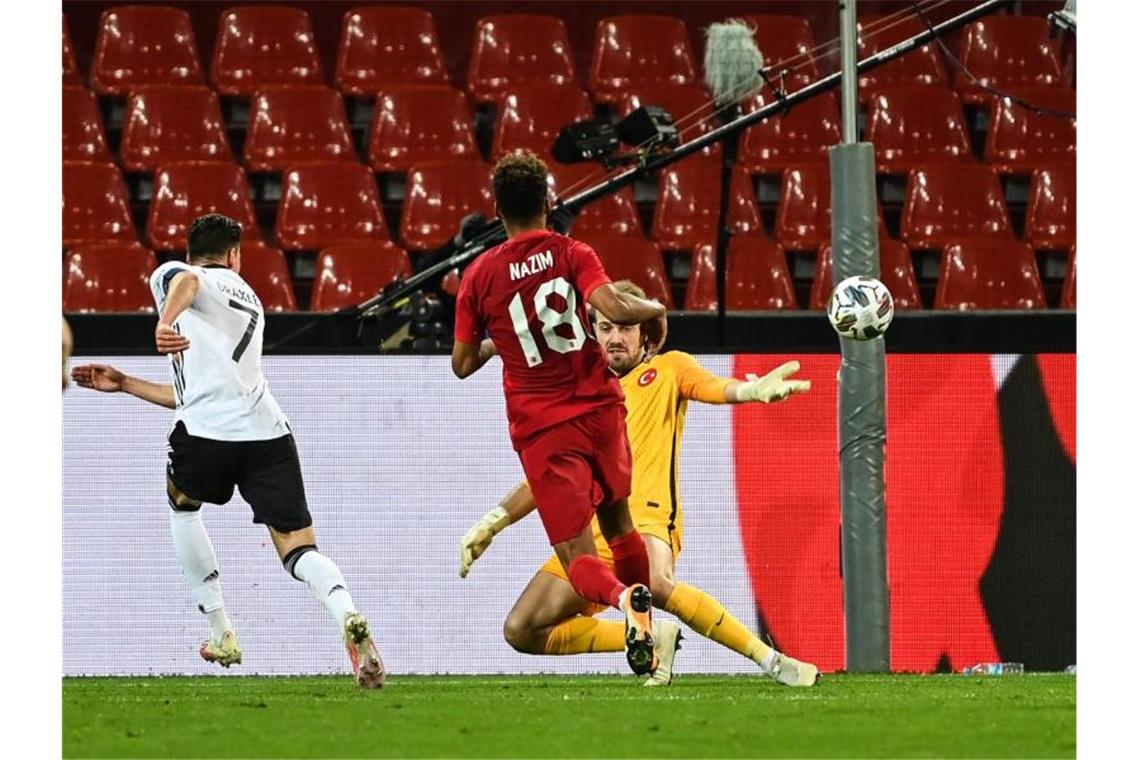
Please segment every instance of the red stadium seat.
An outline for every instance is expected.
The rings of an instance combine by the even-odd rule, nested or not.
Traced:
[[[985,148],[985,159],[1002,174],[1029,174],[1036,169],[1046,165],[1076,163],[1076,126],[1074,121],[1056,115],[1035,113],[1004,98],[998,98],[994,106]],[[1050,87],[1010,89],[1009,94],[1020,98],[1039,108],[1066,113],[1076,113],[1076,91]]]
[[[98,94],[123,96],[139,86],[167,84],[195,85],[204,83],[203,75],[190,16],[186,11],[178,8],[149,4],[110,8],[102,13],[91,70],[91,86]]]
[[[741,18],[755,30],[753,36],[763,56],[763,66],[775,73],[785,69],[814,79],[818,74],[818,69],[810,53],[815,46],[809,20],[798,16],[771,14],[747,14]]]
[[[1065,86],[1065,81],[1058,57],[1051,44],[1049,22],[1041,16],[991,15],[966,26],[958,56],[964,66],[981,84],[1004,91],[1008,88],[1037,85],[1052,86]],[[993,95],[972,82],[962,70],[957,70],[954,84],[962,100],[967,104],[988,106]]]
[[[481,160],[475,141],[471,109],[464,94],[446,85],[405,85],[384,90],[377,96],[369,146],[371,166],[377,172],[398,172],[420,163],[442,160]]]
[[[251,172],[279,171],[300,163],[315,161],[356,161],[357,157],[352,143],[341,95],[335,89],[313,85],[275,85],[256,90],[251,101],[251,116],[244,148],[244,156],[247,167]]]
[[[839,143],[841,136],[841,125],[838,107],[833,94],[825,93],[794,105],[789,112],[769,118],[745,130],[740,146],[739,161],[749,174],[778,173],[789,167],[814,162],[826,162],[828,148]],[[766,87],[764,92],[750,99],[745,106],[750,113],[771,102],[773,97]],[[789,85],[789,89],[797,89],[798,86]]]
[[[1065,250],[1076,244],[1076,168],[1073,164],[1054,167],[1039,169],[1034,172],[1030,183],[1025,230],[1025,238],[1035,250]]]
[[[62,89],[62,156],[64,161],[109,161],[110,159],[97,102],[95,95],[84,87],[64,85]]]
[[[237,221],[242,225],[243,241],[260,240],[260,231],[251,201],[249,188],[241,168],[234,164],[206,162],[184,162],[164,165],[155,172],[153,197],[150,205],[147,224],[147,238],[150,245],[157,250],[185,250],[187,243],[187,228],[194,219],[208,213],[221,213]]]
[[[662,170],[658,183],[658,196],[654,211],[652,237],[666,250],[692,250],[698,243],[716,240],[721,191],[721,163],[703,158],[683,160]],[[763,233],[758,205],[750,177],[738,168],[733,172],[730,188],[730,203],[727,221],[731,234]]]
[[[533,14],[512,14],[485,17],[479,20],[476,26],[467,79],[467,88],[476,103],[493,103],[507,92],[516,88],[529,86],[556,87],[576,85],[574,65],[567,32],[562,20],[552,16]]]
[[[831,242],[831,208],[829,168],[827,164],[811,164],[786,170],[782,177],[780,198],[778,203],[774,233],[776,240],[786,249],[792,251],[815,251]],[[881,204],[878,208],[880,238],[888,238]]]
[[[952,241],[970,237],[999,236],[1011,238],[1013,234],[999,178],[991,167],[970,163],[932,165],[911,171],[908,176],[902,212],[901,236],[912,249],[937,249]]]
[[[891,293],[896,310],[913,310],[922,308],[918,284],[908,249],[901,241],[881,237],[879,241],[880,267],[880,279]],[[832,249],[829,244],[821,249],[811,291],[810,308],[816,310],[826,310],[834,285]]]
[[[136,242],[95,244],[77,247],[69,251],[65,261],[63,292],[63,308],[65,312],[153,312],[155,304],[149,285],[149,276],[157,266],[155,255]]]
[[[415,7],[374,5],[355,8],[345,13],[337,58],[335,77],[338,88],[347,95],[372,97],[383,88],[407,84],[447,84],[448,80],[435,23],[430,13]]]
[[[458,230],[460,221],[467,214],[477,211],[481,212],[489,219],[494,217],[494,198],[491,180],[491,169],[485,164],[472,161],[421,163],[408,170],[401,218],[400,237],[403,244],[411,250],[424,250],[437,248],[452,238]]]
[[[279,245],[286,250],[317,250],[345,242],[360,241],[387,242],[388,235],[374,177],[366,166],[344,162],[302,165],[285,173],[276,221],[276,235]]]
[[[529,150],[548,161],[552,161],[550,152],[554,142],[562,127],[574,121],[593,118],[593,109],[585,93],[575,88],[526,87],[512,90],[503,97],[499,105],[498,115],[492,147],[492,160],[496,160],[506,154],[519,149]]]
[[[587,205],[577,216],[571,232],[572,236],[603,236],[628,235],[644,236],[632,187],[625,187],[617,192],[603,197]],[[589,164],[576,164],[570,165],[552,164],[549,168],[553,181],[553,189],[559,197],[569,197],[601,182],[605,175],[597,166]]]
[[[127,193],[121,174],[112,163],[63,162],[62,175],[63,215],[62,229],[63,248],[98,242],[136,242],[137,236],[130,210]]]
[[[286,6],[257,4],[237,7],[224,12],[219,21],[211,71],[211,81],[221,95],[247,97],[266,84],[324,84],[320,61],[309,14],[302,9]]]
[[[656,244],[643,238],[629,235],[609,235],[597,234],[589,236],[573,236],[591,246],[598,254],[611,281],[630,280],[644,289],[648,297],[658,300],[669,309],[673,309],[673,301],[660,250]]]
[[[860,76],[859,85],[861,97],[882,88],[909,85],[949,85],[949,77],[933,43],[928,44],[898,57]],[[927,29],[923,21],[910,11],[903,11],[890,14],[861,16],[858,25],[858,56],[859,60],[884,50]]]
[[[315,279],[310,307],[310,311],[331,311],[358,304],[377,294],[383,287],[400,277],[409,277],[413,271],[406,252],[389,242],[371,241],[339,245],[325,248],[317,258]]]
[[[120,159],[125,170],[133,172],[152,171],[160,165],[175,161],[231,161],[232,157],[217,97],[211,90],[204,86],[179,86],[157,85],[138,89],[131,94],[127,104],[127,113],[120,149]]]
[[[727,253],[726,310],[788,310],[798,308],[783,250],[767,237],[756,235],[741,235],[731,238]],[[703,243],[694,250],[692,269],[686,292],[686,310],[715,310],[718,306],[716,279],[716,249],[713,243]]]
[[[1070,249],[1069,258],[1069,264],[1065,280],[1063,285],[1060,303],[1060,308],[1069,309],[1075,309],[1077,296],[1076,289],[1076,248],[1075,245]]]
[[[962,241],[948,245],[944,251],[934,304],[935,309],[1023,309],[1044,308],[1046,304],[1043,288],[1032,249],[1026,244],[1015,239],[983,238]]]
[[[295,311],[297,308],[287,261],[281,251],[257,241],[242,241],[241,246],[240,275],[251,287],[261,302],[263,309],[268,312],[278,312]]]
[[[646,15],[624,15],[604,18],[597,23],[589,80],[589,86],[596,102],[603,104],[614,103],[620,100],[624,93],[641,85],[691,85],[699,82],[691,49],[688,30],[682,20],[666,16]]]
[[[62,84],[82,84],[83,78],[77,64],[71,40],[68,21],[66,15],[62,15]]]
[[[865,140],[875,145],[877,172],[889,174],[906,174],[913,167],[921,164],[952,161],[970,161],[974,159],[960,101],[952,91],[922,86],[908,86],[885,89],[871,95]]]

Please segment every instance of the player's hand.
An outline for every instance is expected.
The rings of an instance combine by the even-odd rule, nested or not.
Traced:
[[[175,331],[171,326],[160,322],[157,326],[155,332],[155,338],[157,351],[161,354],[168,354],[179,353],[189,348],[190,344],[189,339]]]
[[[791,378],[800,368],[799,362],[794,360],[781,365],[762,377],[750,373],[746,375],[746,381],[737,388],[738,398],[743,401],[757,401],[765,403],[781,402],[793,394],[807,392],[811,386],[811,381]]]
[[[642,323],[642,333],[645,338],[646,347],[646,359],[651,358],[660,352],[664,346],[667,334],[667,315],[663,315],[659,318]]]
[[[469,573],[472,563],[486,551],[495,536],[510,524],[510,518],[504,508],[500,506],[487,512],[476,524],[471,527],[460,543],[460,561],[459,574],[462,579]]]
[[[122,386],[125,378],[124,374],[111,366],[99,364],[75,366],[71,372],[72,380],[81,387],[104,392],[117,392],[122,391]]]

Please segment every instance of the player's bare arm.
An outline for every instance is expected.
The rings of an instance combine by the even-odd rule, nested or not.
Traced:
[[[537,506],[528,483],[524,481],[517,486],[493,509],[489,511],[465,534],[460,544],[460,578],[466,578],[471,566],[488,548],[496,535],[534,511]]]
[[[193,273],[186,270],[174,276],[170,284],[164,307],[155,331],[156,348],[160,354],[170,354],[182,352],[190,347],[190,341],[175,330],[172,325],[178,318],[192,303],[199,289],[199,278]]]
[[[650,354],[656,353],[664,343],[667,331],[666,310],[664,306],[656,301],[642,298],[627,292],[623,292],[614,287],[613,283],[607,283],[595,289],[589,299],[589,304],[598,312],[605,315],[612,323],[623,326],[642,325],[647,342],[646,349]]]
[[[460,379],[464,379],[480,369],[489,359],[498,354],[491,339],[484,339],[477,345],[458,340],[454,341],[452,356],[452,368],[455,375]]]
[[[175,393],[172,385],[155,383],[128,375],[109,365],[96,364],[78,366],[72,369],[71,377],[78,386],[107,393],[124,392],[148,402],[171,409],[176,409]]]

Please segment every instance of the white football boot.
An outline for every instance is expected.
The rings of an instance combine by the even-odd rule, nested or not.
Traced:
[[[681,648],[680,642],[683,638],[680,627],[675,623],[668,621],[654,621],[653,628],[654,649],[658,662],[657,668],[653,673],[642,685],[651,687],[670,685],[673,679],[673,664],[676,652]]]

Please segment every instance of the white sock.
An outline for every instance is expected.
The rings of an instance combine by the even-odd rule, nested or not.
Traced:
[[[314,549],[305,552],[293,563],[291,571],[295,578],[306,583],[315,597],[322,603],[332,616],[339,629],[343,626],[345,617],[356,610],[352,598],[347,590],[344,578],[336,564]]]
[[[233,629],[225,611],[221,592],[217,558],[201,518],[201,510],[191,511],[170,510],[170,528],[175,551],[200,611],[207,615],[210,625],[212,639],[217,642],[225,631]]]

